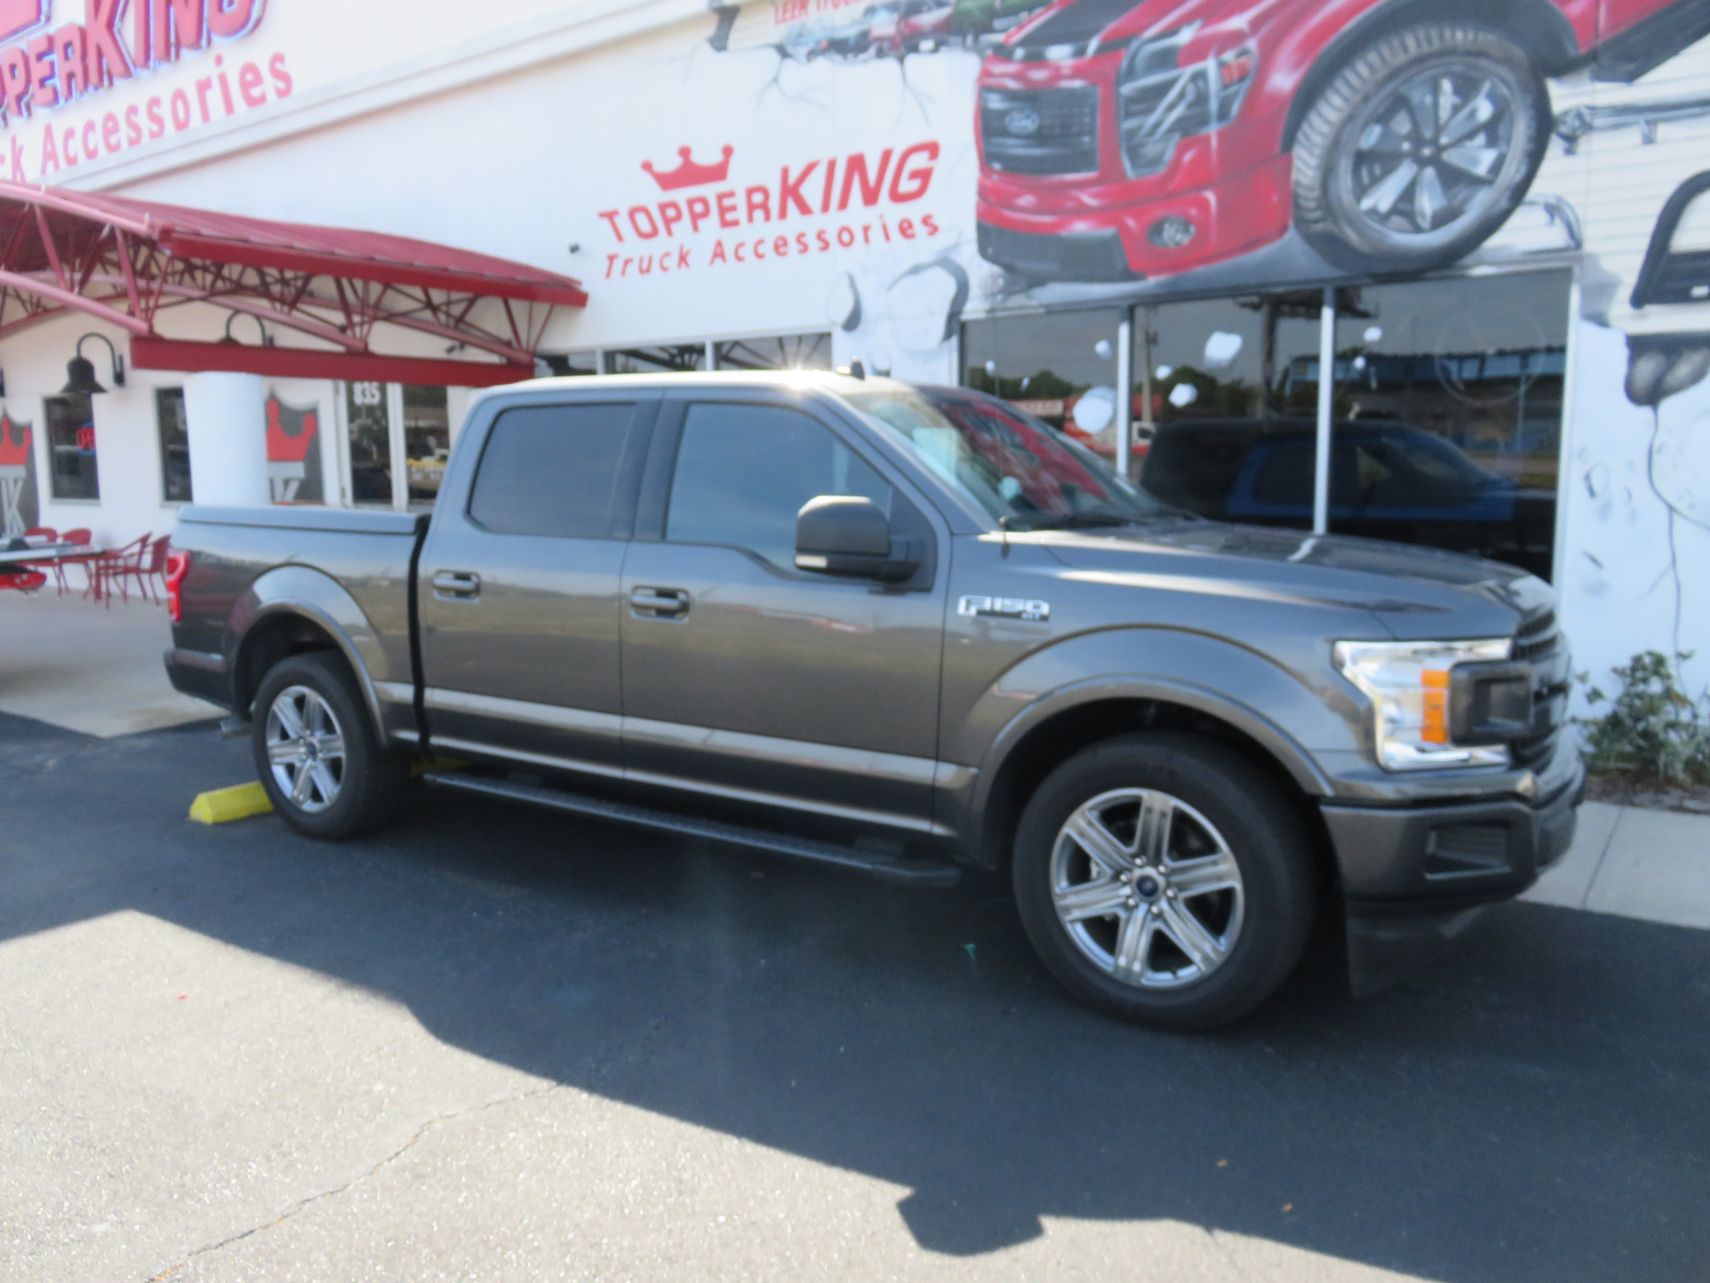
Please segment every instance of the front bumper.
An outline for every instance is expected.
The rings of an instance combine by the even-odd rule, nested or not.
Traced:
[[[1227,260],[1282,239],[1292,222],[1291,156],[1283,154],[1202,185],[1175,185],[1176,174],[1142,182],[1105,182],[1094,176],[1066,191],[1058,181],[986,173],[982,177],[977,208],[980,253],[990,261],[1028,278],[1044,281],[1109,281],[1171,276]],[[1152,234],[1165,220],[1179,220],[1194,230],[1186,244],[1160,244]],[[1143,198],[1128,194],[1136,187],[1153,189]],[[1187,174],[1211,166],[1187,166]]]
[[[1350,974],[1356,994],[1372,993],[1416,970],[1476,917],[1483,906],[1518,896],[1570,849],[1584,792],[1584,771],[1577,764],[1566,785],[1538,804],[1512,798],[1389,809],[1330,805],[1321,807],[1340,874],[1346,915]]]

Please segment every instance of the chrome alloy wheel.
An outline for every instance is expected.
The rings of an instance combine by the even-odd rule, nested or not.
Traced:
[[[305,685],[293,685],[281,690],[268,710],[265,729],[269,764],[277,787],[297,808],[307,813],[322,813],[336,802],[344,781],[345,747],[342,731],[332,708],[320,694]]]
[[[1146,989],[1174,989],[1205,980],[1227,961],[1241,933],[1245,900],[1241,872],[1225,839],[1204,815],[1177,797],[1155,790],[1132,788],[1105,793],[1088,801],[1072,814],[1057,836],[1050,867],[1052,897],[1062,926],[1081,953],[1110,977]]]
[[[1473,63],[1453,62],[1417,72],[1381,94],[1353,122],[1336,177],[1343,203],[1358,213],[1373,234],[1399,248],[1450,242],[1500,203],[1515,176],[1510,171],[1523,160],[1516,145],[1520,102],[1515,88],[1500,69],[1481,70]]]

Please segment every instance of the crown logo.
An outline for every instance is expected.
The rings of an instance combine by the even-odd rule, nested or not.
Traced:
[[[721,160],[715,164],[703,165],[693,160],[691,147],[684,145],[677,150],[681,162],[675,170],[660,172],[651,161],[643,161],[641,167],[651,176],[662,191],[674,191],[692,187],[724,182],[727,176],[734,146],[727,144],[722,147]]]
[[[46,24],[49,19],[49,0],[0,0],[0,41],[10,40]]]
[[[275,394],[267,401],[267,457],[270,463],[289,463],[302,464],[306,459],[318,430],[318,413],[314,410],[298,410],[285,406]],[[285,412],[289,408],[297,420],[297,431],[289,432],[284,423]]]
[[[0,416],[0,468],[27,468],[30,456],[31,428],[27,425],[15,425],[8,415]]]

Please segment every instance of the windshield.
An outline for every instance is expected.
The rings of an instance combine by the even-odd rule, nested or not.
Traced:
[[[886,389],[851,394],[849,402],[888,432],[921,463],[998,521],[1018,530],[1142,522],[1183,515],[1126,481],[1095,455],[1005,403],[977,393]]]

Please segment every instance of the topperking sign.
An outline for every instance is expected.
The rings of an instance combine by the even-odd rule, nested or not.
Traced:
[[[263,21],[266,0],[0,0],[0,123],[5,131],[0,174],[13,181],[53,181],[76,166],[121,155],[141,146],[233,118],[290,96],[295,86],[283,52],[246,58],[226,48],[252,34]],[[156,75],[179,67],[179,75]]]

